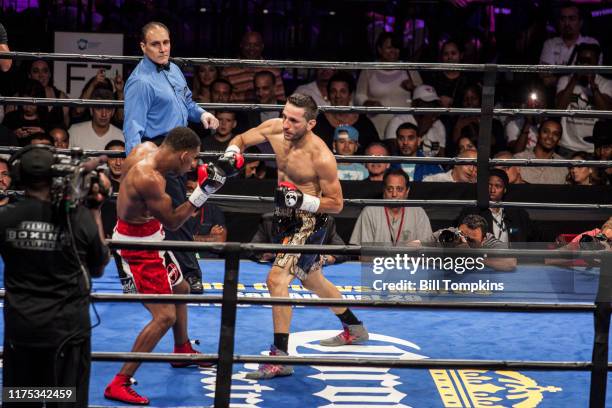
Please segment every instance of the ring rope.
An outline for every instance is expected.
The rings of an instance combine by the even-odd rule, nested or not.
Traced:
[[[269,363],[299,365],[351,366],[372,367],[409,368],[425,369],[438,368],[450,368],[459,369],[472,368],[507,369],[528,371],[532,370],[559,371],[590,371],[594,365],[587,361],[538,361],[516,360],[475,360],[453,359],[438,359],[406,360],[382,358],[335,358],[280,356],[233,355],[232,364],[243,363]],[[191,354],[128,352],[92,352],[92,361],[172,362],[218,362],[218,354]],[[4,353],[0,352],[0,359]],[[612,367],[610,363],[608,369]]]
[[[140,241],[118,240],[106,240],[111,249],[137,249],[186,251],[213,251],[226,253],[233,249],[239,252],[252,252],[263,253],[267,252],[280,253],[330,254],[359,255],[366,253],[373,255],[387,255],[390,247],[359,245],[293,245],[289,246],[280,244],[262,244],[227,242],[211,243],[188,241]],[[476,248],[405,247],[392,247],[395,254],[417,254],[457,256],[466,255],[479,255],[491,257],[503,257],[538,258],[553,256],[557,258],[582,259],[588,260],[604,258],[612,258],[612,251],[602,250],[560,250],[538,249],[506,249],[496,248],[492,249]]]
[[[374,199],[343,199],[345,205],[360,207],[369,206],[387,206],[391,205],[407,207],[416,206],[428,208],[433,207],[477,207],[477,200],[418,200],[414,199],[406,200]],[[590,210],[607,210],[612,209],[612,204],[586,203],[551,203],[529,202],[497,202],[489,201],[489,208],[515,208],[538,209]],[[246,196],[234,195],[212,194],[208,201],[213,203],[222,204],[235,202],[260,203],[274,203],[274,197],[258,196]],[[22,197],[25,191],[11,190],[0,191],[0,199],[16,197]],[[113,193],[113,197],[117,197],[117,193]]]
[[[596,306],[592,303],[532,303],[510,302],[464,302],[440,301],[432,302],[379,299],[373,300],[320,298],[314,299],[299,299],[288,297],[261,298],[247,297],[238,297],[238,303],[250,305],[294,305],[335,307],[342,306],[347,306],[375,308],[426,309],[480,310],[514,311],[519,312],[541,312],[554,311],[577,312],[593,312]],[[209,304],[222,303],[223,295],[148,295],[101,293],[92,293],[91,298],[94,302],[107,303],[133,303],[137,302],[154,303],[194,303]]]
[[[215,58],[197,58],[175,57],[170,60],[179,65],[192,65],[205,64],[221,66],[256,67],[281,68],[314,68],[384,70],[462,71],[483,71],[492,69],[498,72],[521,72],[536,73],[540,72],[563,73],[612,73],[612,66],[560,65],[528,65],[506,64],[451,64],[408,62],[357,62],[335,61],[306,61],[284,60],[258,60]],[[140,56],[128,56],[58,53],[26,52],[0,52],[0,58],[31,59],[89,62],[129,63],[137,63],[144,57]]]
[[[414,199],[401,200],[383,199],[343,199],[345,205],[357,206],[361,207],[366,206],[402,206],[407,207],[411,206],[428,207],[477,207],[477,200],[430,200],[424,199],[420,200]],[[555,209],[576,210],[597,210],[612,209],[612,204],[588,203],[550,203],[528,202],[497,202],[489,201],[489,207],[498,208],[511,208]],[[246,196],[214,194],[208,199],[212,202],[221,203],[233,202],[274,203],[274,197],[256,196]]]
[[[371,156],[361,155],[349,156],[335,155],[336,161],[342,163],[399,163],[422,164],[465,165],[477,165],[477,159],[471,158],[447,157],[417,157],[395,156]],[[529,167],[596,167],[605,168],[612,167],[612,160],[585,160],[555,159],[538,159],[527,158],[523,159],[489,159],[490,167],[499,166],[512,167],[516,166]],[[82,150],[85,156],[96,156],[105,155],[110,158],[125,158],[125,152],[110,150]],[[275,160],[275,154],[245,153],[243,155],[246,160]],[[21,149],[21,147],[11,146],[0,146],[0,154],[13,154]],[[203,152],[198,155],[199,158],[208,159],[217,159],[223,152]],[[71,154],[72,149],[56,149],[56,152],[63,154]]]
[[[447,108],[440,107],[436,108],[399,107],[349,106],[319,106],[319,111],[324,112],[348,113],[385,114],[443,114],[454,115],[477,116],[483,112],[481,108],[457,108],[453,107]],[[85,107],[112,107],[121,108],[125,101],[109,100],[73,99],[0,96],[0,103],[11,105],[28,105]],[[499,116],[512,116],[521,115],[543,117],[575,117],[598,118],[612,118],[612,111],[606,110],[580,110],[546,109],[500,108],[493,108],[493,114]],[[273,104],[225,103],[198,103],[197,105],[205,109],[216,110],[246,111],[250,112],[261,111],[282,111],[285,105]]]
[[[232,364],[245,363],[268,363],[298,365],[341,366],[379,367],[428,369],[435,368],[459,369],[472,368],[505,369],[528,371],[538,370],[551,371],[588,371],[592,369],[593,363],[586,361],[536,361],[514,360],[478,360],[444,359],[404,360],[396,359],[370,358],[335,358],[280,356],[234,355]],[[92,360],[97,361],[122,361],[126,361],[160,362],[198,361],[207,362],[216,361],[216,354],[187,354],[183,356],[171,353],[92,352]]]

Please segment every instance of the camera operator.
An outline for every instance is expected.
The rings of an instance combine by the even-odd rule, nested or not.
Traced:
[[[495,237],[492,233],[487,232],[488,228],[487,222],[481,215],[471,214],[464,217],[457,228],[452,227],[439,230],[433,233],[432,240],[445,247],[458,248],[474,248],[507,249],[508,246]],[[488,257],[482,262],[487,266],[500,271],[511,271],[516,268],[517,262],[515,258],[506,258]]]
[[[77,163],[58,165],[58,157],[52,148],[40,145],[31,145],[16,153],[10,160],[16,185],[25,189],[25,198],[0,208],[0,250],[4,263],[4,283],[6,290],[4,309],[4,357],[2,373],[3,387],[75,387],[76,403],[62,403],[57,406],[87,407],[91,356],[90,338],[91,326],[89,312],[90,276],[100,277],[109,259],[109,251],[103,240],[103,232],[99,208],[108,193],[111,184],[104,174],[87,170],[85,165]],[[82,181],[78,200],[67,193],[77,191],[69,188]],[[4,402],[4,406],[20,406],[19,403]],[[41,402],[27,406],[44,406]],[[89,176],[77,177],[85,173]],[[88,163],[99,163],[95,160]]]

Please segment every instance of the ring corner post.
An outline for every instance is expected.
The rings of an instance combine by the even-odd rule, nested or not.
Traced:
[[[489,190],[488,186],[489,166],[489,158],[491,151],[492,124],[495,101],[495,89],[497,74],[497,65],[493,64],[485,64],[484,73],[481,108],[481,118],[479,132],[479,141],[477,149],[477,207],[481,209],[485,209],[489,208]]]
[[[237,293],[241,247],[240,243],[229,243],[225,245],[225,269],[221,315],[221,322],[218,351],[218,360],[215,389],[214,406],[217,408],[229,407],[231,389],[233,366],[236,316],[237,308]]]
[[[594,321],[594,336],[589,405],[590,408],[601,408],[605,407],[606,401],[606,393],[608,374],[609,335],[611,315],[612,313],[612,257],[610,253],[604,254],[601,259],[599,287],[595,302]]]

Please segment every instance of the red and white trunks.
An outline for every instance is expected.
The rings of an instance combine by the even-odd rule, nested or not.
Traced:
[[[178,262],[171,251],[159,250],[133,250],[121,249],[116,251],[121,259],[117,266],[124,293],[159,294],[173,294],[172,288],[182,282],[183,278]],[[153,219],[143,224],[134,224],[118,219],[112,236],[112,240],[147,241],[156,241],[164,239],[164,230],[159,220]]]

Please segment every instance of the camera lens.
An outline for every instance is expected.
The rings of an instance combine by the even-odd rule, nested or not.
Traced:
[[[454,242],[456,238],[456,234],[452,231],[447,229],[441,231],[438,238],[438,242],[444,244],[449,244]]]

